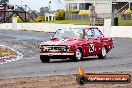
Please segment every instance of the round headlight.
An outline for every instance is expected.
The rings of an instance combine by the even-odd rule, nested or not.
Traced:
[[[66,51],[68,51],[64,48],[61,50]]]
[[[43,51],[41,50],[43,50],[41,45],[38,46],[38,51],[41,52]]]
[[[41,47],[41,45],[39,45],[38,48],[39,50]]]
[[[43,51],[45,51],[45,48],[43,48]]]
[[[70,50],[70,46],[66,46],[66,51],[69,52]]]

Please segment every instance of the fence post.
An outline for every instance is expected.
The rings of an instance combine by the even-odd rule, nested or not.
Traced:
[[[12,17],[12,30],[18,30],[17,27],[17,17]]]

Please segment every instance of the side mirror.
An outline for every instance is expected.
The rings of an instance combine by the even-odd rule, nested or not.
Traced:
[[[50,40],[54,38],[52,37],[50,37]]]
[[[87,36],[84,36],[85,39],[87,39]]]

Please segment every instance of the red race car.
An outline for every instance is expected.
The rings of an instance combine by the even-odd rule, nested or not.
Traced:
[[[89,28],[78,28],[62,29],[58,29],[51,39],[51,40],[46,42],[42,42],[38,47],[39,48],[40,60],[43,62],[49,62],[51,58],[52,59],[64,59],[68,58],[73,60],[74,61],[79,61],[84,59],[89,56],[98,56],[98,58],[102,59],[106,58],[106,54],[113,48],[113,39],[111,38],[104,37],[101,31],[96,27],[91,27]]]

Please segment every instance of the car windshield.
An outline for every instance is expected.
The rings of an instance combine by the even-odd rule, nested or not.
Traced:
[[[54,36],[53,37],[53,38],[64,39],[70,38],[77,39],[83,38],[84,33],[83,29],[79,28],[75,28],[71,29],[58,29]]]

